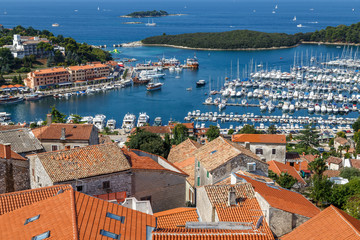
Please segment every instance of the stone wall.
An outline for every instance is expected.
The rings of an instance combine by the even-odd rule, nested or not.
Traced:
[[[197,210],[200,218],[202,222],[211,222],[215,221],[215,215],[214,217],[215,212],[209,199],[206,191],[204,187],[200,187],[196,188],[196,200]]]
[[[0,159],[0,194],[9,192],[25,190],[30,188],[29,169],[29,163],[28,161],[9,159]]]
[[[200,185],[213,184],[222,180],[230,176],[231,173],[236,172],[240,170],[247,171],[247,163],[251,163],[256,162],[256,169],[255,173],[261,175],[267,176],[268,172],[268,165],[264,162],[258,161],[252,158],[245,155],[241,154],[221,165],[209,173],[209,177],[207,177],[207,171],[200,164],[200,169],[195,172],[195,181],[197,181],[197,177],[200,176]]]
[[[265,158],[267,162],[268,161],[275,160],[280,162],[285,163],[286,155],[286,144],[276,144],[258,143],[250,143],[250,150],[254,153],[256,154],[256,149],[261,149],[263,150],[263,154],[259,154],[257,155],[261,158]],[[273,154],[272,155],[272,150],[275,149],[277,153]],[[238,143],[244,146],[245,148],[245,143]]]
[[[50,186],[54,185],[50,178],[38,157],[35,155],[31,155],[33,156],[29,156],[30,168],[30,181],[31,189]]]
[[[68,140],[62,141],[58,140],[54,141],[46,140],[41,140],[41,144],[42,144],[46,152],[48,152],[52,151],[52,146],[55,145],[56,145],[58,150],[62,150],[65,149],[66,146],[70,146],[71,150],[72,149],[76,147],[84,147],[89,145],[88,141],[74,141]]]
[[[167,171],[149,170],[134,170],[132,178],[132,186],[133,196],[138,200],[150,200],[152,206],[153,212],[157,212],[166,210],[178,207],[185,207],[186,181],[185,176]]]

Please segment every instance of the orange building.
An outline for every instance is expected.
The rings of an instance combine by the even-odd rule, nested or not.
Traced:
[[[81,81],[94,80],[100,78],[106,77],[110,75],[110,69],[108,65],[102,64],[97,62],[95,63],[91,63],[87,65],[79,66],[71,66],[67,68],[71,76],[71,81],[74,82]]]
[[[35,71],[28,73],[28,77],[24,80],[25,85],[30,88],[34,89],[38,89],[39,87],[43,87],[53,85],[57,85],[61,83],[69,83],[70,81],[70,74],[66,69],[62,67],[57,67],[59,68],[52,68],[35,70]]]

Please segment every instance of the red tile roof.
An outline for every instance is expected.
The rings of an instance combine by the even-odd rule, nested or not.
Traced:
[[[121,192],[117,192],[102,194],[98,195],[94,195],[94,197],[102,199],[102,200],[111,201],[115,200],[117,203],[121,203],[124,202],[127,196],[125,191]]]
[[[177,124],[181,124],[183,125],[188,129],[194,129],[194,123],[169,123],[169,126],[172,130]]]
[[[236,173],[236,176],[243,179],[252,185],[255,191],[259,193],[272,207],[280,209],[289,212],[297,214],[308,217],[313,217],[321,211],[302,195],[296,192],[291,191],[280,187],[272,187],[263,182],[255,180],[247,176]]]
[[[328,178],[334,177],[338,177],[340,175],[340,171],[338,170],[325,170],[323,174],[325,176],[330,177]]]
[[[125,148],[123,148],[122,151],[129,161],[132,169],[137,169],[156,170],[167,170],[167,169],[163,167],[155,161],[149,157],[141,156],[139,156],[135,153],[130,150],[128,150]]]
[[[188,181],[191,186],[194,186],[195,184],[195,157],[191,157],[181,162],[175,162],[174,165],[176,166],[186,173],[188,176],[186,180]]]
[[[124,207],[117,204],[111,203],[71,190],[56,195],[44,200],[40,201],[0,216],[0,239],[14,239],[14,235],[18,239],[30,239],[34,236],[50,230],[50,239],[78,239],[82,240],[95,239],[108,239],[100,234],[101,229],[109,232],[121,235],[121,239],[141,240],[146,239],[147,226],[154,228],[156,225],[155,217],[147,214]],[[125,218],[123,222],[107,217],[107,213],[111,213]],[[24,225],[25,219],[39,215],[39,219]]]
[[[0,194],[0,215],[1,215],[32,204],[46,199],[51,197],[57,194],[59,190],[68,191],[72,189],[71,185],[56,185],[54,186],[46,187],[28,190],[20,191],[10,193]]]
[[[350,162],[352,167],[359,169],[360,169],[360,159],[351,159]]]
[[[295,169],[294,167],[282,163],[273,160],[268,162],[269,166],[269,170],[273,171],[275,173],[280,176],[281,173],[287,173],[293,177],[299,182],[303,184],[307,184],[306,183],[304,180]]]
[[[328,240],[340,240],[338,239],[356,240],[360,239],[360,221],[352,217],[343,211],[331,205],[320,213],[311,219],[307,221],[288,234],[282,237],[282,240],[301,240],[305,239]]]
[[[338,165],[342,163],[342,159],[337,157],[331,156],[330,157],[326,159],[326,161],[329,165],[331,163],[336,164]]]
[[[269,143],[286,144],[286,137],[285,135],[269,134],[235,134],[233,135],[232,136],[232,141],[235,142],[239,142],[262,143]]]
[[[38,128],[32,130],[36,138],[40,140],[59,140],[61,136],[62,127],[63,128],[65,128],[65,136],[67,140],[89,140],[94,127],[94,125],[90,124],[67,124],[57,123],[53,123],[49,126],[45,126]]]
[[[202,145],[188,138],[188,139],[184,141],[178,145],[172,148],[171,149],[167,159],[171,162],[173,163],[177,162],[181,162],[187,159],[192,156],[192,153],[197,149],[201,147]]]
[[[20,160],[26,161],[28,159],[26,159],[17,153],[11,150],[11,155],[10,153],[11,159]],[[4,147],[6,147],[2,144],[0,144],[0,158],[5,159],[5,151]]]
[[[115,142],[110,144],[106,144],[94,145],[65,150],[36,154],[50,178],[52,182],[61,182],[76,179],[80,179],[88,177],[130,170],[131,166],[121,150]]]
[[[173,228],[184,227],[187,221],[188,222],[197,222],[199,221],[199,217],[196,208],[190,208],[180,207],[182,208],[177,208],[164,211],[155,213],[154,215],[157,219],[157,227],[160,228]]]

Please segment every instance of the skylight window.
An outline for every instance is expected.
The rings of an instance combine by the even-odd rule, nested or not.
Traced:
[[[36,236],[32,237],[32,240],[42,240],[50,237],[50,231],[46,231],[48,232],[45,232]]]
[[[211,155],[217,152],[217,150],[215,150],[210,153]]]
[[[113,233],[108,231],[106,231],[102,229],[100,231],[101,236],[102,235],[110,238],[119,240],[120,239],[120,235],[118,234]]]
[[[125,219],[125,218],[124,216],[120,216],[112,213],[107,212],[106,215],[106,217],[112,218],[112,219],[120,221],[122,223],[124,223]]]
[[[39,219],[40,215],[38,215],[27,219],[26,220],[24,224],[25,225],[38,219]]]

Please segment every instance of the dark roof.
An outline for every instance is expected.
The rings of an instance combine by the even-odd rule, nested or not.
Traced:
[[[300,160],[300,157],[299,153],[295,152],[286,152],[286,160]]]
[[[31,131],[30,129],[25,128],[21,128],[19,129],[15,129],[3,131],[0,131],[0,143],[3,144],[10,143],[11,145],[11,149],[15,152],[21,154],[21,153],[34,152],[42,150],[43,148],[41,144]]]

